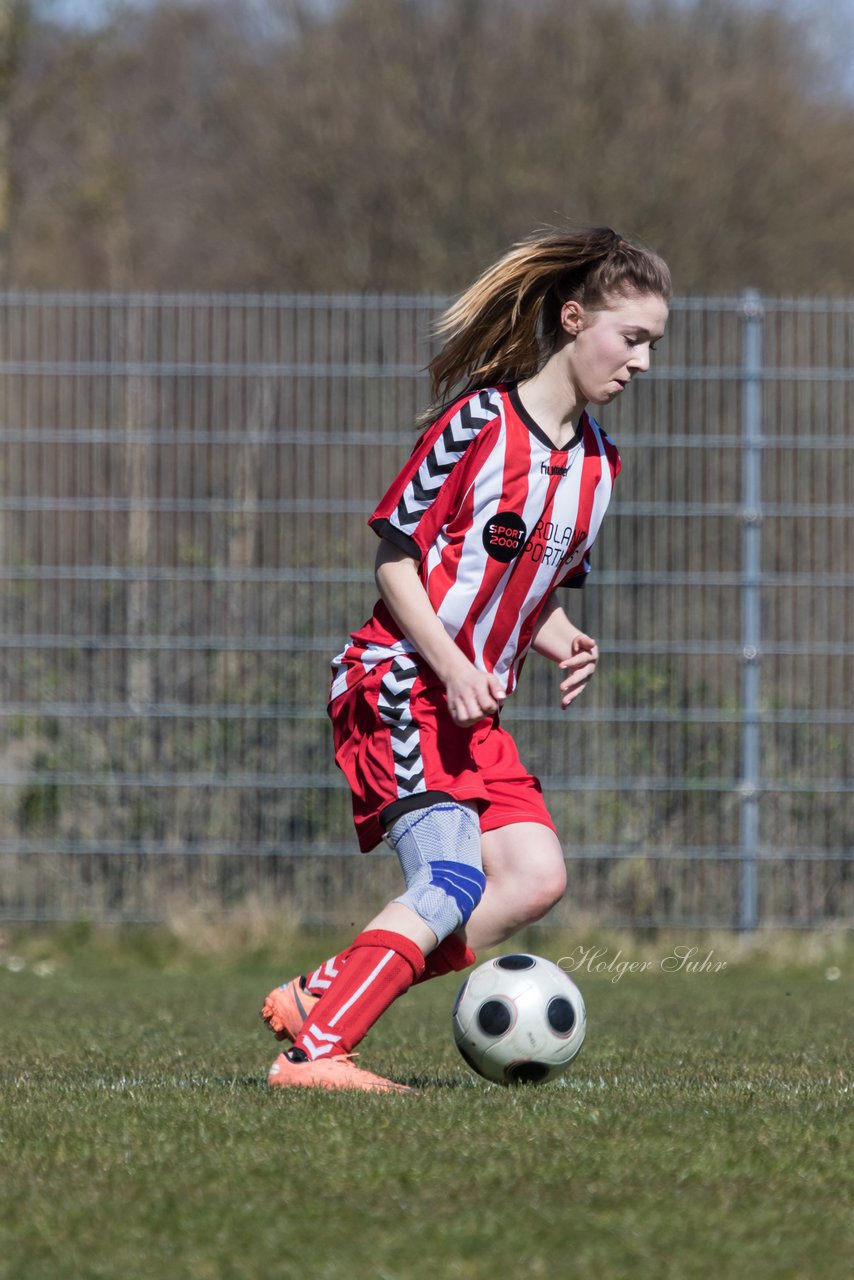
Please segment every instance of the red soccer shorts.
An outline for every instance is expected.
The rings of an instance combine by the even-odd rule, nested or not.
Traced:
[[[431,673],[426,683],[416,660],[403,655],[372,668],[330,703],[336,761],[350,784],[356,830],[362,852],[378,846],[384,835],[380,815],[387,806],[425,791],[443,791],[458,800],[477,802],[482,832],[519,822],[534,822],[555,829],[544,802],[539,781],[525,770],[511,735],[500,726],[496,715],[468,728],[458,727],[450,717],[443,688]]]

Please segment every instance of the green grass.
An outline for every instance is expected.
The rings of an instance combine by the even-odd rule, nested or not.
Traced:
[[[17,973],[0,964],[0,1273],[5,1279],[303,1277],[312,1280],[488,1280],[503,1276],[652,1280],[716,1278],[848,1280],[854,1249],[851,1208],[852,946],[844,942],[796,941],[743,949],[735,939],[689,939],[728,965],[719,973],[661,972],[674,940],[601,939],[607,958],[648,959],[645,973],[576,973],[589,1005],[588,1043],[563,1080],[541,1088],[502,1089],[473,1078],[457,1056],[448,1029],[456,978],[425,985],[394,1007],[363,1047],[366,1066],[421,1086],[419,1097],[297,1094],[267,1090],[263,1078],[277,1048],[256,1017],[260,999],[274,981],[329,952],[330,939],[288,938],[283,967],[269,945],[201,950],[151,931],[90,936],[40,931],[6,939],[5,962],[14,949],[27,963]],[[555,959],[570,953],[578,942],[541,932],[525,944]]]

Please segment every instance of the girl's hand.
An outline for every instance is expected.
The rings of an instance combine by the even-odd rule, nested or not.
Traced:
[[[567,673],[560,685],[561,695],[561,705],[564,710],[579,696],[596,670],[599,655],[597,642],[580,631],[572,641],[572,656],[559,662],[560,669]]]
[[[494,715],[506,695],[498,678],[494,674],[481,672],[472,664],[468,664],[454,673],[445,685],[449,711],[454,722],[461,727],[470,727],[486,717]]]

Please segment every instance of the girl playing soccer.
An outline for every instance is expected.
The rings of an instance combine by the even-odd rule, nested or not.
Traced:
[[[425,430],[405,466],[369,520],[380,539],[375,571],[380,598],[371,616],[334,661],[330,703],[337,762],[349,781],[360,848],[369,851],[385,838],[398,854],[406,890],[373,918],[345,951],[269,993],[261,1015],[279,1038],[294,1043],[273,1062],[267,1081],[275,1087],[409,1091],[356,1065],[351,1052],[389,1005],[415,983],[470,966],[478,954],[545,915],[563,894],[567,878],[562,850],[537,780],[527,773],[498,714],[530,649],[557,664],[561,705],[567,708],[586,686],[598,662],[597,642],[572,624],[561,603],[564,588],[581,586],[589,569],[588,553],[601,523],[620,464],[615,447],[585,410],[612,402],[649,363],[651,349],[666,327],[671,282],[663,260],[602,226],[588,230],[538,235],[522,242],[482,275],[445,314],[438,328],[446,343],[430,366],[435,396],[449,403]]]

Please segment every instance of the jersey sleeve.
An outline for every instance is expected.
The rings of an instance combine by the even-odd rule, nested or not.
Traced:
[[[564,578],[558,585],[560,588],[579,589],[584,587],[591,568],[589,556],[585,554],[580,565],[574,570],[572,574]]]
[[[497,389],[479,391],[457,401],[423,433],[408,461],[367,521],[377,534],[419,561],[424,557],[443,521],[454,508],[454,499],[459,493],[461,464],[480,433],[501,415],[500,394]]]

